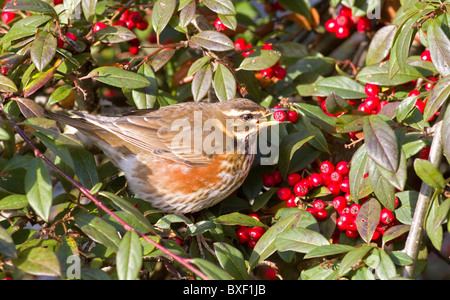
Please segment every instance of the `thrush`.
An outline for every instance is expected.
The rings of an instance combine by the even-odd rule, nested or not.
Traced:
[[[148,202],[154,207],[164,212],[182,214],[195,212],[212,206],[224,199],[241,186],[248,174],[255,157],[256,137],[261,130],[279,122],[262,120],[272,112],[249,99],[239,98],[217,103],[189,102],[162,107],[156,110],[143,110],[127,115],[116,117],[100,116],[77,112],[75,117],[52,113],[48,115],[61,123],[74,127],[100,148],[125,175],[130,188],[139,198]]]

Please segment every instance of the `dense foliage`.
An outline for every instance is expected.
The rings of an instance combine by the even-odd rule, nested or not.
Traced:
[[[224,0],[146,0],[128,1],[66,0],[62,1],[14,0],[4,3],[0,26],[0,111],[0,279],[55,277],[65,279],[197,279],[333,279],[450,278],[449,210],[450,112],[447,101],[450,94],[450,5],[449,1],[267,0],[246,1]],[[272,116],[281,121],[277,137],[270,137],[279,154],[273,165],[259,164],[265,153],[258,155],[245,183],[232,195],[214,207],[189,215],[163,214],[129,192],[123,172],[115,168],[105,155],[86,145],[67,128],[39,115],[39,106],[51,111],[81,110],[113,116],[135,109],[155,108],[187,101],[221,101],[244,96],[266,107],[286,107]]]

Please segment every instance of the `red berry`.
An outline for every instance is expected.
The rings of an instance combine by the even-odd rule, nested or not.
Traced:
[[[3,65],[0,69],[0,73],[6,76],[7,76],[9,72],[8,67],[4,65],[4,67]]]
[[[296,195],[301,197],[306,195],[309,191],[309,190],[308,186],[304,183],[302,182],[298,182],[294,187],[294,192]]]
[[[140,30],[145,30],[147,29],[149,24],[148,21],[144,20],[141,21],[136,24],[136,27]]]
[[[348,27],[350,24],[349,18],[348,17],[343,15],[339,15],[335,20],[337,28],[338,27]]]
[[[267,267],[269,266],[263,268],[262,275],[263,279],[268,280],[275,280],[277,278],[276,271],[271,267]]]
[[[289,207],[296,207],[297,205],[297,200],[295,195],[292,195],[294,196],[290,196],[292,197],[286,201],[286,206]]]
[[[422,52],[421,56],[421,60],[424,61],[430,61],[431,63],[432,59],[431,61],[430,51],[428,50],[426,50]]]
[[[375,231],[371,239],[373,241],[375,241],[381,238],[382,235],[380,231],[376,230]]]
[[[368,83],[368,84],[365,85],[365,93],[369,96],[377,96],[377,95],[379,92],[379,87],[377,85]]]
[[[342,6],[339,11],[339,13],[340,15],[349,16],[349,17],[352,16],[352,12],[351,8],[345,7],[347,6]]]
[[[348,193],[350,190],[349,183],[349,179],[344,179],[339,183],[340,189],[341,191],[345,193]]]
[[[422,148],[419,153],[419,155],[418,153],[419,158],[427,160],[429,158],[430,148],[431,147],[427,146],[423,148]]]
[[[347,175],[349,173],[349,169],[348,162],[346,161],[341,161],[336,164],[336,170],[339,174],[343,175]]]
[[[357,231],[357,226],[355,221],[351,222],[353,223],[347,225],[347,230],[356,231]]]
[[[343,175],[336,171],[333,171],[330,175],[331,181],[335,183],[340,183],[343,179]]]
[[[354,239],[358,237],[358,231],[350,230],[347,229],[346,231],[346,235],[350,238]]]
[[[414,89],[415,90],[411,90],[408,95],[408,97],[415,96],[419,95],[421,93],[419,91]]]
[[[268,69],[264,69],[260,71],[262,76],[263,77],[269,79],[273,77],[274,75],[273,69],[271,68],[266,68]]]
[[[137,46],[131,46],[129,49],[129,53],[133,55],[137,55],[139,52],[139,47]]]
[[[284,187],[279,189],[277,194],[279,199],[283,201],[285,201],[289,199],[292,195],[292,193],[290,189],[286,187]]]
[[[287,74],[287,70],[284,68],[278,65],[276,65],[272,67],[274,74],[274,75],[277,79],[281,80],[285,78]]]
[[[135,25],[136,24],[142,21],[142,18],[140,13],[136,11],[129,13],[128,20],[132,21]]]
[[[236,234],[238,238],[239,243],[243,244],[248,242],[250,241],[249,230],[251,230],[247,227],[242,227],[236,230]]]
[[[348,224],[344,223],[340,216],[336,221],[336,224],[338,228],[340,231],[344,231],[347,230]]]
[[[273,45],[270,43],[264,43],[264,45],[262,47],[263,50],[273,50]]]
[[[252,49],[252,50],[244,52],[241,54],[245,57],[248,57],[250,54],[254,52],[254,49]],[[242,50],[244,50],[249,49],[253,47],[251,44],[247,44]]]
[[[287,120],[292,123],[296,123],[298,121],[299,117],[299,114],[298,116],[297,112],[290,110],[289,112],[288,110],[287,116]]]
[[[387,209],[388,208],[383,208],[381,211],[380,217],[380,221],[385,224],[389,224],[390,223],[395,219],[393,212]]]
[[[265,229],[261,227],[254,227],[249,230],[249,236],[251,240],[259,240],[264,233],[265,231]]]
[[[129,30],[133,30],[136,26],[136,23],[129,19],[124,22],[126,22],[126,26]]]
[[[328,185],[327,186],[328,190],[330,191],[332,196],[335,197],[339,195],[340,191],[340,187],[338,183],[334,182],[333,182]]]
[[[305,210],[310,213],[315,217],[317,216],[317,211],[312,208],[310,208],[310,207]]]
[[[334,208],[340,213],[347,205],[347,200],[342,196],[338,196],[334,198],[332,202]]]
[[[277,121],[281,122],[285,121],[286,117],[287,117],[285,112],[281,110],[277,111],[275,111],[273,115],[274,119]]]
[[[350,29],[348,27],[344,26],[338,26],[337,25],[335,34],[337,38],[341,38],[340,39],[349,37],[350,33]]]
[[[16,16],[17,15],[13,12],[2,12],[1,14],[1,18],[2,22],[4,22],[6,24],[10,23]]]
[[[361,205],[360,205],[356,203],[355,203],[350,206],[350,214],[355,217],[356,217],[360,209]]]
[[[235,50],[240,51],[240,50],[244,50],[244,49],[246,45],[246,43],[244,39],[242,38],[237,39],[234,43],[235,49]]]
[[[260,218],[257,214],[253,213],[252,214],[248,214],[248,216],[253,218],[259,221],[260,221]]]
[[[310,179],[309,178],[305,178],[301,180],[300,183],[307,185],[308,188],[311,189],[313,188],[313,185]]]
[[[415,104],[415,106],[422,114],[424,111],[425,107],[425,103],[419,100],[417,100]]]
[[[63,0],[54,0],[53,2],[55,6],[61,4],[63,4]]]
[[[335,167],[330,161],[325,161],[321,163],[320,167],[320,171],[325,174],[330,174],[334,171]]]
[[[310,176],[310,180],[312,183],[313,187],[319,187],[321,186],[323,182],[321,181],[323,180],[321,175],[317,173],[315,173]]]
[[[111,25],[116,26],[127,27],[127,23],[125,21],[121,20],[117,21]]]
[[[57,40],[57,47],[59,48],[63,48],[64,46],[64,41],[58,37],[56,38]]]
[[[226,27],[222,22],[220,19],[221,18],[217,18],[214,23],[214,27],[215,27],[217,31],[222,31],[226,29]]]
[[[328,216],[328,212],[325,210],[320,210],[322,211],[317,211],[316,214],[316,218],[319,220],[323,220],[327,218]]]
[[[300,174],[296,173],[292,173],[287,176],[287,182],[289,186],[293,186],[301,180],[301,178]]]
[[[93,28],[93,32],[95,33],[100,30],[105,28],[108,26],[104,23],[102,22],[98,22],[94,24]]]
[[[282,183],[283,180],[281,175],[280,171],[276,170],[272,173],[273,178],[274,176],[274,181],[275,185],[277,185],[281,183]]]
[[[315,200],[313,203],[313,207],[316,212],[323,211],[325,209],[325,205],[324,201],[320,200]]]
[[[129,20],[130,11],[128,9],[124,11],[120,18],[120,20],[126,21]],[[119,8],[118,11],[121,11],[122,9],[123,8]]]
[[[69,32],[68,32],[64,35],[69,38],[73,41],[76,41],[77,39],[77,38],[73,33]]]
[[[266,187],[271,187],[275,186],[275,180],[272,174],[263,174],[263,185]]]
[[[330,19],[325,22],[325,28],[328,32],[333,33],[335,33],[336,29],[336,20],[334,19]]]
[[[361,33],[369,31],[372,29],[372,26],[369,19],[366,17],[360,17],[357,23],[357,31]]]
[[[342,221],[348,225],[352,224],[354,222],[354,218],[349,212],[347,213],[342,213],[340,217]]]
[[[332,182],[329,174],[321,173],[320,174],[322,178],[322,185],[325,186],[329,185]]]

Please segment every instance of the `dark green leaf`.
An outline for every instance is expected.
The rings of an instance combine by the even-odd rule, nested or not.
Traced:
[[[11,195],[7,196],[0,200],[0,210],[11,209],[20,209],[26,207],[28,204],[28,200],[26,195],[25,195],[13,194],[15,195]]]
[[[173,56],[175,54],[176,50],[174,49],[164,49],[154,56],[151,62],[151,65],[155,72],[159,71],[160,69],[166,65]]]
[[[227,15],[219,14],[218,16],[222,23],[224,25],[228,28],[234,31],[237,27],[237,20],[235,16],[233,15]]]
[[[395,133],[382,117],[378,115],[371,115],[364,123],[364,136],[367,153],[370,158],[376,163],[388,171],[394,173],[397,171],[399,164],[399,159],[400,153]]]
[[[42,72],[46,66],[50,63],[54,56],[56,52],[57,42],[55,37],[50,33],[45,31],[41,31],[37,33],[30,50],[31,58],[36,67],[38,71]]]
[[[238,250],[230,245],[220,242],[216,242],[214,245],[214,249],[218,260],[223,269],[226,271],[237,280],[244,280],[248,279],[247,271],[244,259],[242,253]]]
[[[359,99],[367,97],[364,91],[364,86],[355,81],[348,77],[344,76],[331,76],[319,80],[316,84],[317,89],[320,95],[327,96],[332,92],[334,92],[343,98],[348,99]]]
[[[218,14],[227,15],[235,15],[236,13],[234,6],[231,0],[204,0],[201,2],[210,9]]]
[[[418,158],[414,159],[414,169],[419,178],[423,181],[430,186],[435,188],[444,189],[446,184],[445,180],[442,174],[430,161]]]
[[[53,250],[49,248],[37,247],[33,248],[30,248],[23,251],[18,255],[18,258],[13,260],[14,266],[24,272],[28,274],[39,276],[61,276],[61,271],[60,264],[58,258]]]
[[[105,66],[94,69],[89,73],[92,75],[98,75],[94,77],[99,81],[106,84],[113,86],[122,88],[135,89],[147,87],[151,84],[145,77],[139,74],[116,67]]]
[[[443,120],[441,127],[442,132],[441,135],[441,140],[443,147],[443,154],[444,152],[446,158],[450,165],[450,139],[448,138],[450,135],[450,106],[447,106]]]
[[[116,230],[112,225],[100,218],[90,214],[84,213],[75,216],[75,222],[78,227],[87,235],[93,240],[99,243],[104,245],[114,251],[118,250],[120,242],[119,236]]]
[[[390,58],[388,64],[388,68],[389,78],[391,79],[400,71],[406,71],[407,66],[406,62],[409,54],[410,47],[414,37],[417,28],[413,27],[414,23],[416,22],[417,18],[410,18],[399,31],[399,33],[395,39],[391,49]]]
[[[128,231],[124,236],[121,241],[118,248],[116,260],[117,266],[117,272],[119,280],[132,280],[136,279],[139,274],[142,264],[142,247],[140,242],[139,237],[134,231]]]
[[[387,62],[383,62],[379,64],[370,65],[363,68],[358,74],[356,78],[359,81],[366,84],[369,83],[378,85],[383,86],[394,86],[403,84],[422,77],[422,74],[418,70],[411,66],[407,65],[405,71],[399,71],[395,74],[393,78],[390,78],[388,72],[388,66]]]
[[[12,80],[5,76],[0,74],[0,92],[10,93],[11,92],[17,92],[18,90],[16,86]]]
[[[416,191],[406,191],[402,192],[396,193],[396,197],[399,199],[401,204],[400,207],[395,210],[395,215],[397,220],[398,220],[403,224],[411,225],[414,212],[418,198],[419,193]]]
[[[191,37],[190,41],[206,49],[214,51],[225,51],[234,50],[234,44],[232,40],[227,36],[223,33],[211,30],[203,31]]]
[[[53,91],[48,100],[48,104],[50,104],[61,101],[65,100],[72,92],[72,91],[75,92],[72,86],[70,85],[65,84],[61,86],[60,86]]]
[[[379,29],[372,39],[369,46],[368,52],[366,58],[366,65],[376,64],[382,61],[389,53],[392,46],[393,40],[398,28],[396,25],[388,25]]]
[[[374,249],[374,251],[371,255],[377,255],[375,254],[376,252],[379,256],[379,264],[376,266],[375,271],[375,275],[382,280],[388,280],[395,277],[396,275],[396,269],[394,264],[392,260],[388,254],[386,253],[384,249]]]
[[[45,13],[49,13],[55,15],[57,14],[51,5],[43,1],[39,0],[13,0],[15,1],[10,1],[6,2],[4,8],[3,6],[3,11],[15,11],[19,10],[36,12]]]
[[[215,219],[214,221],[216,224],[231,225],[238,225],[252,227],[258,226],[259,227],[265,227],[267,226],[254,218],[250,216],[236,212],[233,212],[233,213],[222,215]]]
[[[352,167],[350,168],[349,177],[350,187],[350,191],[353,201],[358,202],[360,189],[364,179],[364,175],[366,174],[367,170],[367,161],[368,157],[366,151],[366,146],[362,145],[355,153],[352,158],[350,163]]]
[[[27,97],[33,94],[46,84],[46,83],[52,79],[57,68],[53,67],[48,69],[48,70],[37,75],[35,79],[27,85],[23,91],[24,98],[25,97]]]
[[[279,0],[280,4],[281,4],[286,8],[292,11],[300,14],[306,17],[307,18],[311,18],[311,6],[309,1],[307,0],[300,0],[296,1],[288,0]]]
[[[399,224],[401,225],[396,225],[392,227],[391,227],[384,233],[382,238],[383,244],[396,238],[409,231],[410,227],[410,225],[409,225]]]
[[[184,6],[180,12],[180,26],[184,28],[188,26],[191,22],[194,17],[196,10],[196,4],[194,1],[190,1],[186,6]]]
[[[153,28],[158,36],[168,24],[176,8],[176,0],[158,0],[154,5],[152,13],[152,24]]]
[[[439,216],[439,210],[438,212],[439,207],[438,200],[436,197],[435,199],[433,199],[428,212],[425,223],[425,229],[427,233],[427,236],[430,240],[435,248],[439,251],[441,250],[443,238],[443,230],[442,226],[439,226],[435,228],[435,226],[434,226],[437,222],[436,218]]]
[[[349,272],[353,266],[354,266],[374,247],[366,245],[364,245],[357,248],[355,248],[346,254],[342,260],[341,264],[339,268],[339,276],[343,276]]]
[[[282,232],[276,237],[275,241],[275,245],[278,251],[293,251],[303,253],[307,253],[312,250],[319,246],[330,245],[327,239],[319,233],[315,231],[299,227],[297,227]]]
[[[337,132],[342,133],[354,132],[358,132],[362,131],[364,122],[365,119],[369,117],[370,116],[366,113],[356,110],[352,111],[354,112],[343,114],[337,117],[336,124],[336,128]]]
[[[0,227],[0,253],[3,255],[10,257],[16,257],[16,251],[14,242],[8,231],[1,226]]]
[[[361,207],[356,218],[357,229],[362,239],[368,243],[370,242],[378,224],[380,219],[381,207],[379,203],[376,198],[372,198],[365,202]]]
[[[34,26],[28,26],[22,25],[24,26],[12,26],[10,30],[1,38],[1,42],[2,44],[6,43],[30,36],[35,35],[38,29]]]
[[[281,174],[285,179],[290,170],[290,166],[293,155],[294,156],[295,152],[299,150],[303,145],[314,137],[314,136],[307,132],[295,132],[288,135],[281,140],[279,149],[280,149],[279,159],[278,164]]]
[[[35,158],[30,164],[27,171],[25,178],[25,189],[28,201],[33,209],[40,217],[46,221],[50,220],[49,219],[50,212],[52,201],[52,187],[51,178],[49,173],[45,165],[39,158]]]
[[[326,100],[326,109],[328,113],[334,114],[344,112],[349,112],[353,110],[353,106],[348,103],[348,102],[338,95],[333,91],[327,96]]]
[[[304,259],[314,258],[319,257],[330,256],[334,255],[348,252],[354,249],[354,247],[352,246],[340,244],[332,244],[330,245],[324,245],[316,247],[307,253],[304,257]]]
[[[193,258],[192,261],[205,275],[214,280],[230,280],[232,279],[229,274],[219,267],[211,262],[204,259],[197,258]]]
[[[446,200],[439,205],[436,215],[434,219],[434,225],[433,227],[435,231],[447,218],[448,214],[450,210],[450,198],[447,198]],[[1,200],[0,203],[1,205]]]
[[[385,207],[392,211],[395,209],[394,203],[394,198],[395,190],[391,183],[382,176],[378,169],[376,164],[370,158],[368,162],[369,181],[375,195],[380,202]]]
[[[195,75],[191,87],[193,96],[195,101],[199,101],[203,99],[207,94],[211,86],[212,80],[212,73],[211,66],[208,64],[200,69]]]
[[[449,98],[450,94],[450,75],[447,75],[439,80],[434,87],[430,92],[424,111],[423,115],[423,119],[426,121],[430,119],[445,102]]]
[[[151,67],[146,64],[144,64],[139,68],[137,73],[145,77],[151,84],[146,87],[138,89],[133,89],[132,92],[133,101],[135,105],[138,109],[149,109],[154,107],[156,101],[156,97],[158,92],[158,83],[155,75]]]
[[[81,184],[85,187],[90,189],[99,182],[99,180],[95,160],[93,154],[83,149],[69,149],[74,165],[74,170]]]
[[[204,57],[197,59],[190,67],[187,75],[188,77],[193,75],[198,71],[207,63],[211,60],[211,57],[207,56],[204,56]]]

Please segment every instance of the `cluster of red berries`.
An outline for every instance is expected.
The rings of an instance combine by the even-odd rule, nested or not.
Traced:
[[[325,29],[329,32],[335,34],[337,38],[347,38],[350,34],[352,29],[356,24],[357,31],[362,32],[370,31],[372,28],[370,21],[367,17],[356,17],[352,15],[351,8],[345,7],[347,6],[342,6],[339,11],[339,15],[334,19],[330,19],[326,21],[325,25]]]
[[[2,12],[0,16],[1,19],[3,23],[7,24],[11,22],[15,19],[16,15],[14,12]],[[6,0],[3,4],[3,8],[7,2],[11,1],[12,0]]]
[[[365,112],[369,114],[376,114],[380,111],[382,107],[388,103],[387,101],[380,101],[378,94],[380,90],[378,86],[377,85],[369,83],[365,85],[365,92],[368,97],[358,106],[358,110],[361,111]]]
[[[125,10],[118,21],[114,22],[111,26],[119,26],[127,28],[130,30],[132,30],[136,28],[140,30],[146,30],[149,24],[147,20],[143,19],[140,12],[134,11]],[[137,38],[127,42],[130,44],[129,53],[133,55],[138,55],[140,42]],[[93,27],[93,31],[94,33],[109,26],[103,22],[99,22],[95,23]],[[118,9],[121,11],[121,8]]]
[[[256,72],[260,73],[261,77],[267,80],[270,80],[275,77],[279,80],[284,79],[287,74],[287,70],[279,65],[279,61],[276,64],[269,68],[267,68]],[[251,49],[254,46],[251,44],[247,44],[243,38],[239,38],[234,42],[235,50],[238,51],[242,51],[242,55],[245,57],[249,56],[250,54],[254,52],[254,49]],[[273,50],[273,45],[270,43],[264,43],[261,49],[264,50]],[[249,49],[248,51],[243,51],[243,50]]]
[[[243,244],[247,244],[248,247],[253,248],[261,237],[265,232],[265,229],[257,226],[255,227],[239,226],[239,227],[236,231],[236,233],[239,243]],[[259,215],[255,214],[249,214],[249,216],[254,218],[259,221],[260,221]]]
[[[296,111],[290,110],[287,113],[283,110],[278,110],[273,113],[273,115],[274,119],[280,122],[282,122],[286,120],[292,123],[296,123],[298,121],[299,117],[298,113]],[[281,106],[277,105],[273,107],[276,108],[281,108]]]

